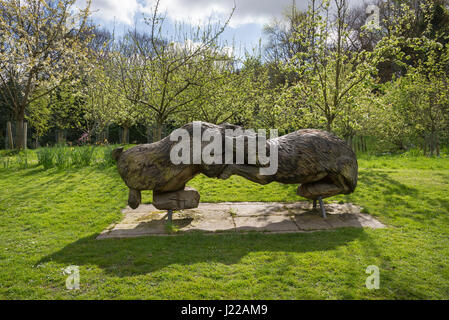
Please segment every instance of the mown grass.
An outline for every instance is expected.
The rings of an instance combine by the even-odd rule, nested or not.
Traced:
[[[353,195],[333,197],[330,201],[357,203],[390,227],[378,230],[347,228],[330,231],[296,234],[186,234],[173,236],[124,239],[95,240],[96,236],[110,224],[122,218],[120,211],[126,204],[127,190],[114,167],[98,166],[44,169],[34,164],[25,169],[0,169],[0,298],[7,299],[231,299],[425,299],[449,299],[449,158],[407,158],[395,156],[361,157],[360,162],[359,185]],[[294,185],[270,184],[263,187],[235,176],[224,181],[198,176],[189,184],[199,190],[202,202],[237,201],[299,201]],[[66,290],[64,269],[70,265],[78,265],[80,270],[80,290]],[[380,270],[380,290],[369,290],[365,287],[366,267],[376,264]],[[144,192],[143,201],[151,202],[151,192]]]

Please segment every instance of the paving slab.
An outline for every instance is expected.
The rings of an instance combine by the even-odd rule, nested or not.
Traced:
[[[259,202],[257,203],[238,203],[230,204],[230,209],[232,213],[239,217],[257,216],[278,215],[282,215],[289,214],[288,210],[285,208],[285,204],[279,203],[267,203]]]
[[[236,231],[247,231],[280,232],[289,232],[300,231],[290,216],[280,215],[263,215],[261,216],[238,216],[234,217]]]
[[[161,211],[157,209],[151,204],[141,204],[140,206],[135,209],[133,209],[128,206],[122,210],[122,213],[147,213],[155,211]]]
[[[344,227],[369,227],[374,229],[386,227],[374,217],[367,214],[361,213],[361,207],[348,203],[341,204],[335,203],[325,204],[328,217],[323,219],[317,210],[313,210],[311,202],[284,203],[270,202],[225,202],[223,203],[200,203],[198,208],[178,211],[173,212],[173,224],[177,233],[182,233],[195,231],[210,232],[246,232],[250,231],[271,232],[299,232],[334,229]],[[124,217],[120,222],[110,225],[96,239],[119,238],[158,235],[167,235],[166,219],[167,215],[166,211],[156,209],[152,204],[144,204],[135,209],[127,208],[122,210]]]
[[[205,231],[209,232],[222,231],[235,231],[235,225],[232,217],[229,211],[228,207],[221,208],[215,204],[211,205],[199,206],[199,208],[191,210],[184,210],[184,214],[193,214],[193,219],[190,224],[184,227],[180,228],[180,231]],[[174,218],[173,222],[176,222],[176,218]]]
[[[295,215],[293,219],[300,230],[310,231],[313,230],[327,230],[332,228],[332,225],[325,220],[329,219],[329,217],[325,219],[320,216],[321,215],[315,214],[303,213],[305,214]]]

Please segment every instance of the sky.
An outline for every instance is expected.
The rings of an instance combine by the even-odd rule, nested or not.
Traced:
[[[166,14],[168,24],[174,25],[175,21],[197,26],[206,23],[210,17],[213,21],[226,21],[235,4],[235,10],[228,27],[222,36],[222,40],[235,47],[240,52],[257,47],[263,36],[263,26],[268,23],[274,18],[280,18],[288,6],[292,5],[293,0],[160,0],[160,12]],[[92,0],[91,9],[93,13],[92,18],[95,23],[112,30],[114,26],[117,33],[123,32],[129,27],[139,26],[142,22],[142,15],[150,16],[156,2],[155,0]],[[296,0],[297,9],[306,9],[308,0]],[[77,6],[84,7],[86,0],[77,0]],[[363,2],[358,0],[351,0],[351,2]]]

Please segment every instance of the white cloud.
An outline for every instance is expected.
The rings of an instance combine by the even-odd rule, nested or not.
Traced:
[[[230,27],[238,27],[242,25],[250,23],[263,24],[269,22],[272,17],[280,15],[287,6],[292,4],[292,0],[199,0],[161,0],[160,5],[160,12],[167,12],[167,16],[173,20],[187,22],[194,24],[203,23],[211,17],[215,20],[224,20],[229,16],[235,3],[236,8],[233,16],[230,22]],[[141,10],[147,13],[151,13],[156,1],[152,0],[146,0]],[[297,7],[305,7],[305,0],[298,0]]]
[[[129,25],[133,23],[134,15],[138,12],[139,8],[139,3],[135,0],[92,0],[91,6],[91,10],[93,13],[93,17],[107,22],[115,20],[118,22],[124,23]],[[86,5],[86,0],[77,0],[76,5],[80,8],[84,8]]]
[[[202,24],[211,18],[215,21],[219,20],[223,21],[229,16],[235,3],[236,8],[233,16],[230,22],[230,26],[235,28],[250,23],[262,25],[270,21],[271,18],[280,16],[287,7],[292,5],[293,0],[160,0],[160,10],[162,14],[164,11],[171,20],[180,21],[195,24]],[[92,0],[91,10],[97,11],[93,14],[94,18],[109,22],[115,20],[129,25],[133,23],[135,15],[140,12],[150,14],[157,0]],[[298,9],[303,10],[307,8],[308,0],[294,0]],[[77,4],[80,8],[85,6],[86,0],[77,0]],[[361,0],[349,0],[351,4]]]

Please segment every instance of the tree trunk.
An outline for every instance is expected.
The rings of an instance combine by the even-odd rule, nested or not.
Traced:
[[[39,137],[37,133],[35,139],[34,144],[34,148],[36,149],[40,146],[39,143]]]
[[[438,156],[440,156],[440,152],[439,139],[438,134],[435,134],[435,140],[436,152],[436,156],[440,157]]]
[[[365,136],[362,136],[363,147],[363,151],[366,152],[367,152],[367,148],[366,141],[367,140]]]
[[[149,126],[147,126],[146,137],[147,135],[147,143],[151,143],[150,139],[151,127]]]
[[[156,142],[161,140],[162,138],[162,121],[158,120],[155,125],[154,129],[153,130],[153,142]]]
[[[425,157],[427,153],[427,149],[426,138],[424,135],[422,145],[423,154]]]
[[[433,157],[434,153],[434,140],[433,133],[431,133],[430,138],[429,148],[430,150],[430,156]]]
[[[107,143],[109,138],[109,126],[105,126],[102,131],[97,134],[96,138],[96,142],[99,143],[104,144],[102,143]]]
[[[7,123],[7,132],[9,144],[9,148],[12,149],[14,149],[14,141],[13,137],[12,130],[11,122],[9,120]]]
[[[17,149],[24,149],[25,142],[24,141],[24,118],[17,120],[16,131],[17,140],[16,143]]]
[[[122,144],[129,144],[129,128],[127,126],[123,126],[122,137]]]
[[[64,144],[65,140],[64,142],[64,131],[59,129],[57,131],[57,144]]]

